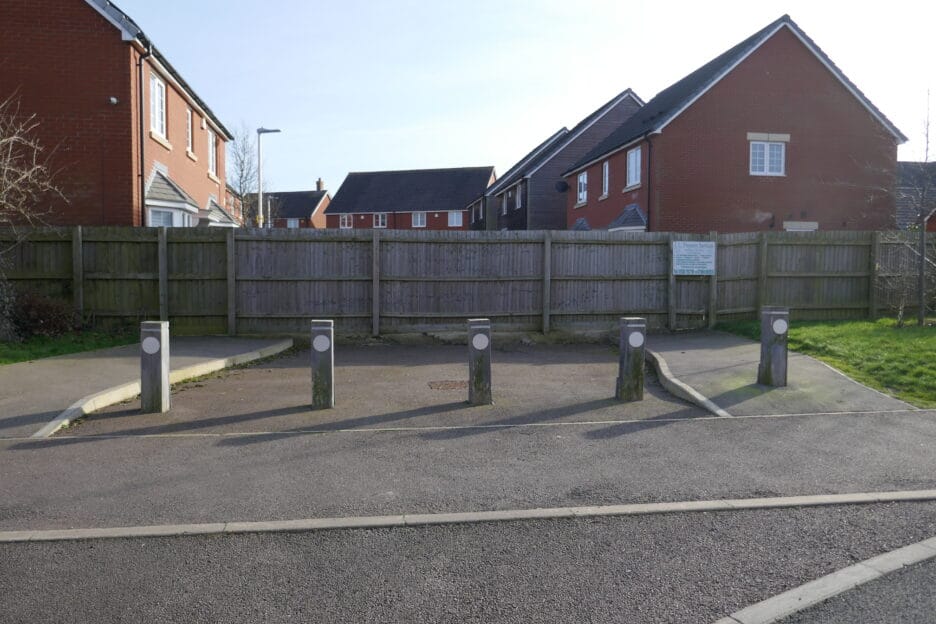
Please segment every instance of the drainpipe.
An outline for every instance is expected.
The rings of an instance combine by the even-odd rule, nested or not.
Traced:
[[[650,224],[650,213],[652,202],[652,195],[653,191],[652,180],[652,170],[653,144],[649,134],[645,136],[648,144],[647,184],[647,231],[651,231]]]
[[[144,80],[143,71],[144,61],[152,56],[153,47],[151,43],[147,43],[146,52],[140,55],[137,65],[138,74],[137,78],[138,84],[139,148],[139,182],[141,218],[141,225],[146,226],[145,199],[145,167],[144,150],[145,140],[144,101]]]

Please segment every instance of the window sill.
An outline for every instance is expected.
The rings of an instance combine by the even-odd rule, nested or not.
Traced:
[[[639,183],[625,187],[622,191],[624,193],[631,192],[631,191],[639,189],[641,186],[642,185]]]
[[[604,194],[598,197],[598,201],[602,201],[608,198],[609,196],[608,194]]]
[[[756,177],[786,177],[786,173],[759,173],[751,172],[749,176]]]
[[[160,135],[151,129],[150,134],[150,138],[157,142],[165,148],[170,151],[173,149],[171,145],[166,138]]]
[[[220,184],[220,180],[216,175],[209,171],[207,174],[207,177],[217,184]]]
[[[188,150],[186,150],[186,156],[191,160],[197,162],[198,160],[197,156],[192,152]]]
[[[578,203],[573,206],[573,209],[577,209],[583,207],[587,205],[587,202],[581,202],[583,203]]]

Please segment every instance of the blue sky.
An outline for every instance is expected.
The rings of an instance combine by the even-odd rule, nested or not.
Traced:
[[[915,1],[869,2],[794,1],[785,3],[581,0],[574,2],[550,0],[347,1],[336,2],[285,0],[117,0],[228,127],[281,127],[284,133],[264,138],[264,175],[273,191],[310,189],[320,175],[333,194],[349,171],[491,165],[501,174],[527,151],[564,125],[570,127],[624,88],[633,88],[644,100],[787,12],[833,60],[912,141],[900,148],[901,160],[921,159],[928,86],[934,90],[931,105],[936,114],[936,68],[931,34],[936,24],[936,3]]]

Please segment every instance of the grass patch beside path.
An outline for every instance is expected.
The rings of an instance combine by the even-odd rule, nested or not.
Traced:
[[[877,321],[791,322],[788,345],[791,350],[809,355],[827,363],[862,383],[919,407],[936,408],[936,325],[931,321],[926,327],[908,326],[898,329],[892,319],[882,319]],[[719,323],[718,329],[759,341],[760,323],[753,321]]]
[[[0,343],[0,365],[33,360],[55,356],[130,344],[139,341],[138,336],[126,333],[84,332],[75,332],[52,338],[48,337],[35,337],[16,343]]]

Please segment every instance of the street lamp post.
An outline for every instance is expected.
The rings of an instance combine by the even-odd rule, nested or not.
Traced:
[[[262,135],[270,133],[280,133],[281,129],[269,129],[261,127],[257,129],[258,140],[257,138],[258,158],[257,164],[258,170],[258,182],[257,205],[259,224],[260,229],[264,227],[264,212],[263,201],[262,178]],[[267,214],[267,227],[272,227],[271,215]]]

